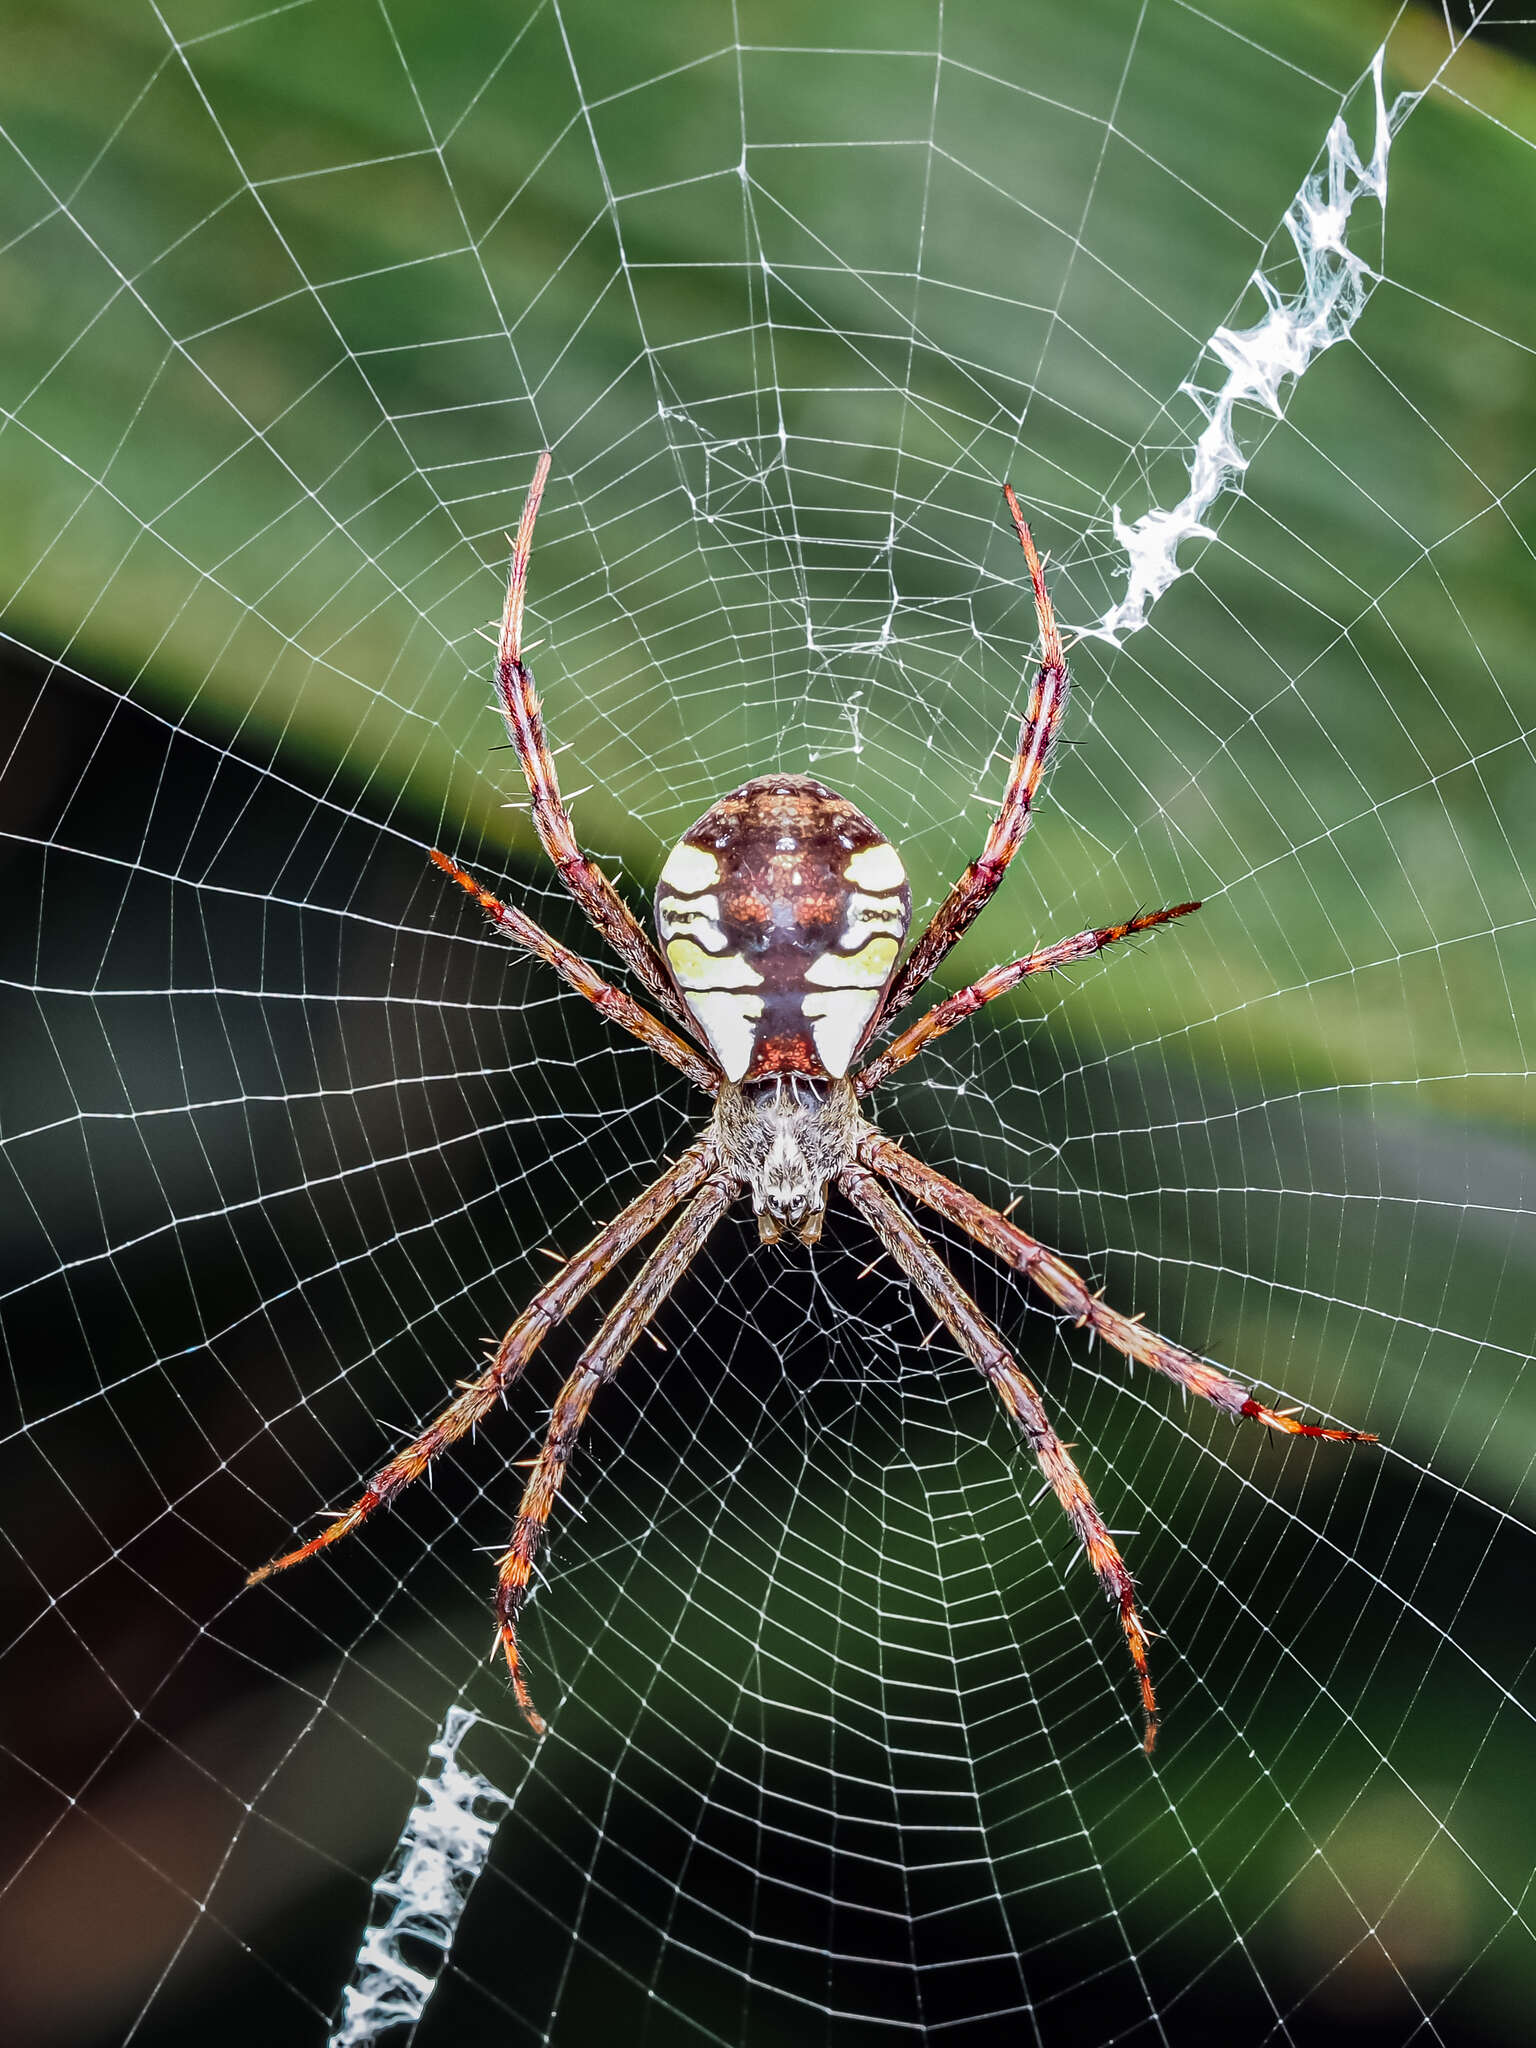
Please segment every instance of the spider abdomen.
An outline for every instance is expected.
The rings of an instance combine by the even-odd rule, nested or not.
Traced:
[[[665,956],[685,1001],[730,1081],[794,1074],[845,1076],[891,979],[911,915],[910,891],[900,856],[873,824],[848,801],[810,777],[775,775],[753,780],[719,801],[684,835],[663,868],[656,898],[656,920]]]

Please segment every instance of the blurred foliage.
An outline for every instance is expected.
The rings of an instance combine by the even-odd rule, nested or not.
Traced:
[[[533,1275],[536,1223],[562,1242],[681,1129],[681,1098],[551,995],[487,1018],[506,968],[418,878],[422,840],[516,871],[542,917],[557,920],[487,712],[485,640],[533,453],[557,450],[531,595],[541,681],[584,836],[646,889],[667,843],[722,790],[772,765],[816,766],[898,836],[927,896],[968,856],[1000,777],[1034,626],[996,484],[1010,474],[1035,512],[1065,617],[1082,624],[1115,594],[1109,507],[1134,517],[1167,482],[1162,408],[1233,304],[1345,94],[1390,26],[1388,91],[1424,85],[1444,46],[1435,18],[1361,5],[947,7],[937,95],[932,5],[705,1],[652,9],[332,4],[252,15],[199,0],[148,10],[14,1],[1,30],[0,103],[14,156],[0,190],[0,539],[12,636],[121,687],[158,739],[49,680],[71,777],[10,785],[40,847],[84,839],[134,872],[106,953],[96,890],[56,861],[8,973],[129,985],[407,990],[443,1017],[236,1021],[71,1041],[35,1017],[9,1045],[11,1112],[229,1095],[227,1121],[33,1164],[7,1257],[70,1261],[164,1198],[178,1241],[113,1262],[116,1286],[72,1286],[47,1407],[193,1345],[307,1275],[262,1341],[216,1342],[194,1429],[169,1374],[123,1392],[113,1426],[221,1482],[269,1415],[295,1462],[252,1464],[254,1494],[308,1511],[316,1472],[342,1489]],[[1524,1670],[1499,1511],[1531,1500],[1528,1082],[1536,933],[1524,838],[1533,708],[1536,275],[1528,255],[1536,79],[1508,50],[1471,47],[1394,145],[1384,277],[1357,337],[1314,367],[1201,561],[1124,650],[1081,647],[1071,738],[1026,865],[951,965],[955,975],[1136,903],[1201,893],[1210,908],[1175,939],[1013,1005],[1018,1022],[955,1042],[886,1112],[926,1152],[1078,1254],[1088,1246],[1113,1294],[1271,1385],[1382,1429],[1405,1458],[1366,1470],[1248,1444],[1030,1333],[1100,1464],[1149,1506],[1137,1553],[1187,1708],[1162,1770],[1128,1792],[1114,1715],[1064,1770],[1050,1725],[1017,1725],[1020,1660],[1067,1725],[1113,1667],[1112,1619],[1052,1585],[1063,1532],[1021,1533],[1006,1438],[910,1451],[918,1428],[849,1337],[795,1384],[801,1475],[753,1388],[685,1378],[611,1439],[675,1510],[647,1547],[638,1479],[538,1613],[539,1659],[591,1686],[566,1704],[560,1770],[530,1781],[513,1871],[537,1870],[562,1829],[647,1851],[607,1881],[643,1929],[667,1920],[707,1819],[688,1805],[699,1740],[793,1830],[836,1774],[847,1856],[889,1857],[881,1759],[940,1713],[963,1727],[988,1858],[1047,1887],[1036,1970],[1086,1997],[1102,1872],[1034,1863],[1041,1831],[1115,1845],[1114,1889],[1186,1983],[1237,1926],[1304,1999],[1361,1922],[1447,1997],[1476,1957],[1468,2026],[1530,1994],[1531,1950],[1508,1939],[1530,1861],[1528,1728],[1507,1709]],[[420,1730],[399,1697],[430,1695],[483,1624],[463,1530],[419,1560],[449,1513],[497,1543],[506,1484],[411,1508],[355,1581],[316,1580],[316,1638],[256,1619],[230,1659],[329,1697],[325,1645],[355,1639],[406,1574],[400,1643],[303,1746],[287,1823],[366,1869],[374,1850],[336,1788],[367,1772],[387,1846]],[[74,1567],[83,1578],[158,1521],[158,1480],[84,1423],[69,1492],[99,1505]],[[847,1275],[715,1283],[698,1355],[727,1362],[752,1312],[829,1351],[820,1287],[853,1293]],[[204,1614],[277,1528],[221,1507],[179,1610]],[[929,1579],[976,1599],[967,1693],[934,1705]],[[234,1724],[197,1701],[253,1681],[191,1664],[183,1709],[219,1783],[236,1782]],[[259,928],[186,930],[168,872],[266,898]],[[825,1588],[831,1547],[872,1579],[883,1639],[848,1648]],[[1351,1952],[1316,2027],[1391,2017],[1393,1986]],[[657,1750],[604,1791],[604,1734],[640,1700]],[[765,1747],[740,1690],[765,1656],[797,1741]],[[551,1972],[583,1899],[572,1846],[544,1895]],[[1198,1844],[1200,1911],[1166,1887],[1178,1836]],[[312,1981],[323,2000],[360,1904],[350,1888]],[[611,1569],[635,1551],[632,1633],[615,1642]],[[292,904],[356,915],[328,958]],[[896,1823],[943,1844],[943,1793],[918,1817],[886,1786]],[[742,1845],[722,1917],[755,1925]],[[124,1670],[171,1668],[176,1614]],[[248,1910],[265,1927],[294,1894],[266,1880]],[[225,1216],[244,1198],[272,1230],[259,1244]],[[699,1970],[671,1994],[688,2011],[716,1996]],[[934,1852],[934,1914],[959,1910]],[[414,1098],[398,1079],[468,1076]]]
[[[10,426],[0,541],[18,576],[11,627],[262,748],[362,782],[375,805],[507,831],[486,757],[483,624],[498,608],[507,527],[542,438],[558,452],[533,589],[553,723],[592,789],[583,826],[639,875],[713,794],[773,760],[845,753],[850,692],[861,692],[865,732],[842,777],[907,839],[930,890],[966,843],[967,801],[1006,721],[1030,627],[995,481],[1015,476],[1056,554],[1063,612],[1091,617],[1111,573],[1107,505],[1147,502],[1129,458],[1231,302],[1388,17],[1356,6],[1249,10],[1293,72],[1184,9],[1153,10],[1124,85],[1126,8],[1075,9],[1070,36],[1000,8],[955,16],[928,150],[855,145],[927,130],[933,82],[929,7],[848,7],[838,26],[849,47],[909,47],[906,59],[756,53],[742,76],[718,5],[572,18],[582,94],[554,13],[538,8],[512,43],[499,9],[374,9],[358,0],[216,33],[220,9],[170,10],[177,54],[152,15],[108,5],[11,10],[5,92],[14,147],[0,325]],[[1388,275],[1361,341],[1317,366],[1212,551],[1123,655],[1083,652],[1078,739],[1031,873],[1058,920],[1116,890],[1242,892],[1238,909],[1137,975],[1135,1030],[1187,1023],[1187,957],[1222,1024],[1223,1052],[1318,1083],[1410,1076],[1461,1115],[1523,1109],[1509,1046],[1534,990],[1528,895],[1504,823],[1529,761],[1530,516],[1517,486],[1536,444],[1535,293],[1519,206],[1531,89],[1515,59],[1471,50],[1457,80],[1498,122],[1445,95],[1417,110],[1393,155]],[[1389,88],[1422,85],[1439,47],[1432,24],[1411,19],[1392,37]],[[818,9],[774,5],[742,41],[815,44]],[[889,602],[881,537],[893,499],[903,529],[890,564],[903,600],[890,646],[864,644]],[[737,181],[739,91],[753,148],[750,200]],[[956,962],[975,969],[1004,941],[995,921]],[[805,660],[807,601],[821,652]]]

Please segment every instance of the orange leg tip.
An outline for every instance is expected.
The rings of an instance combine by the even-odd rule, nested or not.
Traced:
[[[1375,1442],[1380,1440],[1376,1433],[1306,1424],[1293,1419],[1294,1411],[1273,1411],[1250,1396],[1243,1404],[1239,1414],[1244,1418],[1260,1420],[1267,1427],[1279,1433],[1295,1435],[1315,1440],[1355,1443]]]
[[[287,1553],[278,1556],[251,1573],[245,1583],[248,1588],[306,1560],[354,1531],[366,1517],[369,1507],[377,1504],[377,1496],[364,1496],[366,1505],[360,1511],[356,1508],[328,1526],[315,1538]]]
[[[247,1587],[263,1582],[293,1565],[303,1561],[317,1549],[321,1547],[326,1539],[321,1538],[290,1553],[279,1556],[250,1573],[245,1582]]]
[[[504,1626],[500,1632],[500,1645],[504,1652],[514,1695],[520,1710],[533,1733],[539,1737],[547,1733],[547,1724],[534,1706],[529,1690],[520,1672],[520,1661],[514,1635]]]
[[[474,891],[477,887],[473,879],[448,856],[439,849],[434,848],[429,851],[429,859],[440,870],[467,890]]]

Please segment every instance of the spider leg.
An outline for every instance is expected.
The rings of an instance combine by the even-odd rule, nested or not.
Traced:
[[[994,967],[972,984],[940,1002],[893,1040],[891,1044],[855,1077],[855,1089],[862,1096],[884,1082],[891,1073],[917,1056],[930,1041],[944,1034],[1028,976],[1075,962],[1103,951],[1107,946],[1199,910],[1199,902],[1187,902],[1164,909],[1139,914],[1125,923],[1085,931],[1059,941],[1008,964]]]
[[[1188,1351],[1155,1333],[1138,1318],[1125,1317],[1093,1294],[1076,1271],[1029,1234],[879,1133],[871,1133],[859,1145],[860,1161],[959,1227],[1004,1263],[1021,1273],[1082,1327],[1087,1326],[1127,1358],[1161,1374],[1236,1418],[1255,1419],[1277,1433],[1342,1442],[1376,1442],[1375,1434],[1303,1423],[1258,1402],[1245,1387]]]
[[[737,1181],[719,1176],[707,1182],[658,1245],[612,1311],[561,1390],[552,1409],[545,1442],[527,1482],[507,1550],[499,1566],[495,1607],[499,1637],[519,1706],[535,1733],[542,1734],[546,1726],[535,1708],[521,1671],[516,1629],[542,1535],[595,1393],[613,1377],[642,1332],[694,1259],[708,1235],[740,1191]]]
[[[253,1572],[246,1581],[249,1586],[310,1557],[350,1533],[425,1471],[435,1456],[480,1424],[516,1381],[546,1334],[566,1317],[607,1271],[709,1176],[712,1156],[706,1140],[689,1149],[546,1283],[501,1339],[486,1370],[375,1476],[359,1499],[315,1538]]]
[[[547,449],[540,457],[518,526],[498,648],[496,684],[509,734],[528,783],[533,821],[542,844],[570,893],[596,929],[662,1008],[693,1038],[696,1028],[653,941],[610,881],[581,850],[559,787],[533,677],[521,656],[522,624],[534,525],[552,460]]]
[[[1155,1745],[1158,1723],[1156,1699],[1148,1664],[1148,1634],[1137,1607],[1132,1577],[1070,1454],[1051,1427],[1038,1392],[1018,1366],[999,1335],[914,1222],[868,1172],[854,1166],[841,1173],[838,1184],[993,1387],[1034,1453],[1043,1473],[1078,1536],[1091,1565],[1117,1611],[1138,1680],[1145,1721],[1144,1748],[1149,1754]]]
[[[1042,638],[1042,658],[1021,725],[1019,739],[999,812],[988,832],[981,855],[967,867],[911,949],[884,1000],[875,1028],[909,1003],[976,918],[998,886],[1025,835],[1068,695],[1068,676],[1062,645],[1039,558],[1012,486],[1005,486],[1005,496],[1027,561]]]
[[[504,904],[471,875],[435,848],[429,858],[473,898],[502,935],[546,962],[598,1010],[658,1053],[710,1094],[717,1092],[721,1073],[712,1058],[684,1040],[623,991],[603,979],[585,960],[558,942],[522,912]]]

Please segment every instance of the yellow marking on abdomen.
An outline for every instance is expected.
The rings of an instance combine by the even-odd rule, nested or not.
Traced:
[[[833,952],[824,953],[805,970],[804,980],[813,986],[823,988],[857,990],[879,988],[885,981],[894,963],[898,949],[897,939],[885,934],[872,937],[857,953],[846,955]]]
[[[669,940],[666,950],[668,961],[683,990],[717,991],[753,988],[761,985],[764,978],[738,952],[712,957],[691,939],[680,937]]]

